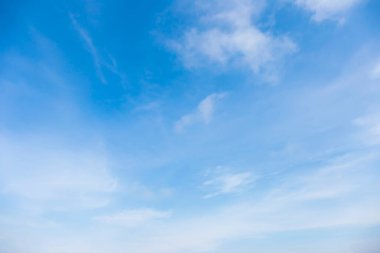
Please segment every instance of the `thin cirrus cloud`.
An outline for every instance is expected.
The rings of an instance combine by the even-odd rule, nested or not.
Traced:
[[[228,94],[226,93],[214,93],[209,95],[200,102],[195,110],[192,112],[183,116],[175,123],[174,128],[176,132],[182,132],[187,128],[194,124],[200,123],[205,124],[207,125],[211,120],[215,111],[215,107],[218,102],[224,98]]]
[[[12,197],[17,204],[23,207],[23,211],[30,210],[45,212],[71,210],[89,210],[106,206],[112,199],[111,195],[118,191],[119,184],[118,179],[112,175],[108,158],[106,152],[97,145],[87,145],[90,143],[94,144],[94,140],[87,135],[89,128],[82,125],[78,119],[83,117],[74,94],[67,88],[69,83],[75,83],[61,63],[56,45],[44,36],[33,33],[36,45],[36,53],[43,56],[35,59],[20,56],[15,53],[7,55],[6,60],[2,59],[5,72],[0,83],[3,92],[1,102],[1,122],[5,124],[0,132],[0,192],[6,196]],[[83,142],[75,141],[69,137],[70,128],[79,132]],[[6,128],[7,123],[17,127]],[[25,135],[19,134],[26,131]]]
[[[118,190],[118,182],[116,178],[111,175],[105,155],[98,151],[75,149],[56,144],[51,140],[44,140],[40,137],[38,141],[32,139],[20,140],[9,137],[11,136],[0,135],[0,150],[1,154],[0,159],[0,178],[2,182],[0,189],[2,193],[11,196],[27,209],[46,211],[95,209],[107,205],[111,199],[111,194]]]
[[[353,153],[335,157],[324,166],[304,172],[300,175],[287,175],[282,182],[269,189],[250,201],[239,202],[225,205],[216,210],[211,210],[207,213],[186,219],[169,220],[164,227],[159,227],[146,235],[146,243],[136,246],[136,251],[143,252],[175,252],[182,251],[187,252],[200,251],[211,252],[222,248],[223,243],[246,238],[253,238],[263,236],[268,236],[278,233],[321,229],[348,228],[372,225],[380,223],[380,215],[376,212],[380,205],[377,199],[376,190],[372,190],[372,194],[364,194],[369,187],[379,188],[368,176],[367,170],[375,170],[372,163],[378,161],[379,157],[374,154]],[[363,195],[363,198],[352,198],[353,194]],[[362,171],[357,171],[358,165],[366,169]]]
[[[370,77],[374,79],[379,79],[380,77],[380,61],[376,61],[378,62],[375,64],[370,72]]]
[[[100,56],[96,47],[95,46],[93,41],[86,30],[79,24],[77,20],[73,14],[69,14],[69,16],[73,26],[76,31],[80,36],[85,44],[86,47],[90,54],[93,59],[94,65],[96,69],[96,72],[99,78],[102,83],[107,83],[107,82],[102,69],[103,65],[103,61]]]
[[[254,219],[253,223],[261,224],[250,232],[253,233],[261,231],[289,231],[297,229],[314,228],[323,227],[328,228],[332,228],[336,226],[348,226],[370,224],[376,224],[380,217],[375,211],[378,205],[377,201],[373,202],[375,195],[367,194],[365,198],[357,200],[351,198],[352,194],[364,191],[363,184],[367,184],[376,187],[367,176],[365,170],[358,172],[356,167],[361,166],[373,171],[374,167],[370,164],[379,159],[377,155],[371,155],[356,153],[336,157],[328,164],[309,173],[305,173],[294,177],[290,176],[283,184],[278,185],[268,192],[264,198],[256,202],[250,211],[246,211],[247,219]],[[330,200],[336,200],[337,205],[329,205],[321,206],[314,210],[308,207],[314,201]],[[321,215],[318,219],[311,221],[307,221],[307,217],[313,216],[313,212]],[[267,217],[260,221],[255,218],[256,214],[259,217]],[[368,216],[362,217],[360,216],[367,212]],[[274,221],[269,217],[276,217]],[[338,200],[346,200],[341,202]],[[301,209],[296,210],[297,207]]]
[[[126,82],[126,78],[124,74],[118,68],[117,63],[115,59],[112,55],[108,54],[108,60],[105,59],[99,51],[94,42],[88,31],[81,26],[76,17],[73,13],[68,13],[73,27],[83,41],[85,45],[86,49],[90,54],[92,58],[97,75],[100,81],[104,84],[108,83],[105,73],[104,69],[109,71],[118,77],[123,84]]]
[[[312,17],[314,21],[319,22],[330,19],[341,20],[339,21],[344,21],[344,16],[348,11],[364,0],[295,0],[295,4],[299,6],[312,13]]]
[[[380,144],[380,115],[378,114],[369,114],[371,115],[367,115],[354,119],[356,120],[353,120],[354,125],[358,126],[359,127],[363,130],[359,135],[359,139],[364,143],[368,145],[375,145]]]
[[[128,229],[150,226],[136,236],[121,229],[124,241],[115,240],[112,233],[102,235],[101,243],[97,243],[98,247],[75,249],[71,252],[101,252],[111,247],[114,252],[122,252],[127,248],[137,252],[157,253],[164,252],[197,252],[201,251],[210,252],[220,249],[227,242],[254,238],[287,232],[297,233],[297,231],[341,228],[348,229],[354,227],[377,225],[380,221],[380,217],[377,212],[379,205],[375,191],[371,195],[365,194],[363,198],[357,199],[347,198],[351,193],[363,194],[369,185],[375,186],[365,173],[358,172],[355,168],[359,165],[366,167],[379,157],[363,154],[351,154],[337,157],[326,166],[317,169],[311,172],[306,171],[302,176],[286,176],[284,182],[261,194],[259,198],[247,201],[224,205],[191,217],[176,219],[170,219],[170,213],[154,209],[131,209],[104,216],[98,216],[93,219],[99,223],[105,223],[112,226],[105,231],[113,231],[112,227]],[[348,182],[356,186],[355,190],[342,192],[340,182]],[[94,235],[88,238],[81,233],[78,237],[84,245],[91,245],[91,239]],[[70,244],[58,246],[62,249],[70,249]],[[320,194],[326,190],[326,184],[329,188],[330,194]],[[163,223],[152,224],[158,220],[166,221]],[[327,201],[322,205],[315,205],[323,200]]]
[[[251,172],[235,172],[229,169],[224,168],[219,165],[217,168],[208,174],[207,178],[202,184],[203,190],[207,192],[203,197],[205,198],[209,198],[221,195],[243,192],[251,188],[256,179]]]
[[[235,0],[233,1],[212,1],[207,3],[196,1],[202,7],[199,11],[201,17],[198,21],[198,25],[190,28],[186,30],[180,39],[169,43],[170,47],[178,54],[184,65],[190,68],[201,66],[218,64],[222,66],[242,66],[247,68],[257,74],[260,74],[269,80],[275,79],[276,73],[274,65],[285,56],[292,53],[296,50],[296,45],[292,40],[285,36],[280,37],[274,36],[267,32],[261,30],[251,20],[261,12],[261,7],[258,1]]]
[[[99,216],[93,218],[97,221],[106,223],[114,225],[117,225],[125,227],[132,228],[144,225],[146,223],[161,219],[170,218],[172,214],[171,212],[145,208],[141,209],[137,209],[125,210],[114,214]]]

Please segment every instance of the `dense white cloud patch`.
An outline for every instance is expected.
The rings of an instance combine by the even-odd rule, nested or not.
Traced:
[[[361,0],[295,0],[295,4],[313,13],[313,20],[319,22],[328,19],[337,19],[342,20],[344,14],[348,11],[353,7],[363,1]]]
[[[207,3],[201,2],[200,6],[202,6],[200,13],[201,18],[197,26],[188,29],[178,41],[171,43],[172,48],[176,51],[181,58],[185,66],[190,68],[210,64],[243,66],[247,67],[255,73],[264,74],[267,79],[274,79],[273,64],[285,55],[293,52],[296,48],[292,40],[286,37],[276,37],[267,32],[263,31],[254,24],[253,20],[260,12],[262,4],[258,1],[242,0],[234,0],[232,1],[212,1]]]

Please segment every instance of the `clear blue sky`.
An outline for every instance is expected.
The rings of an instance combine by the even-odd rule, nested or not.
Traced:
[[[176,0],[105,1],[99,0],[19,1],[3,0],[0,4],[0,253],[7,253],[251,253],[380,253],[380,2],[375,0]]]

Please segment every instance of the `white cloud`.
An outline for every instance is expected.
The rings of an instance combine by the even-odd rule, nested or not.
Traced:
[[[320,22],[329,19],[337,19],[343,22],[344,18],[344,14],[348,12],[352,8],[356,5],[363,1],[361,0],[295,0],[295,4],[313,13],[313,18],[316,22]]]
[[[184,34],[182,38],[175,42],[171,43],[173,50],[178,53],[185,65],[190,68],[200,66],[204,64],[235,65],[247,67],[254,72],[266,75],[267,80],[276,78],[272,70],[273,64],[285,55],[293,52],[296,48],[295,44],[287,37],[275,37],[268,33],[262,31],[252,23],[252,18],[260,12],[261,6],[258,1],[238,0],[232,1],[214,1],[199,4],[203,7],[201,14],[201,21],[198,26],[187,30]]]
[[[118,187],[117,181],[110,173],[105,154],[100,151],[63,146],[53,141],[42,138],[21,140],[1,135],[0,136],[0,179],[1,183],[0,190],[2,194],[12,196],[26,208],[37,211],[65,210],[69,211],[73,210],[98,208],[107,205],[110,199],[110,194],[116,191]]]
[[[102,57],[94,43],[93,40],[88,31],[81,26],[75,16],[71,13],[68,14],[70,18],[74,29],[79,35],[83,41],[85,45],[93,60],[97,75],[99,79],[103,84],[107,84],[107,80],[102,69],[105,68],[117,76],[123,84],[126,82],[126,78],[124,74],[119,71],[116,61],[112,55],[108,54],[108,62]]]
[[[359,135],[360,140],[364,143],[368,145],[375,145],[380,144],[380,114],[370,114],[356,119],[352,122],[356,125],[361,128]]]
[[[91,55],[96,69],[96,72],[99,78],[102,83],[107,83],[102,70],[102,64],[103,66],[102,60],[99,54],[97,49],[94,44],[92,39],[84,28],[82,28],[73,14],[69,14],[70,18],[74,28],[78,33],[84,42],[86,46],[87,49]]]
[[[208,193],[203,197],[208,198],[216,196],[223,194],[228,194],[241,192],[246,190],[250,188],[255,181],[255,177],[249,172],[234,172],[225,169],[219,166],[217,169],[209,173],[207,180],[203,182],[202,186]]]
[[[380,204],[376,193],[380,186],[375,183],[373,179],[380,176],[374,169],[371,163],[378,161],[379,157],[355,153],[336,158],[325,166],[315,169],[305,170],[302,174],[288,175],[267,192],[261,192],[260,196],[249,201],[232,205],[227,205],[223,208],[189,219],[177,221],[159,229],[160,233],[149,238],[149,246],[141,252],[180,252],[217,251],[225,242],[246,238],[252,238],[280,232],[343,227],[369,226],[380,224],[380,217],[378,210]],[[343,185],[351,186],[343,191]]]
[[[114,214],[95,217],[95,220],[111,224],[118,225],[126,227],[131,228],[141,225],[147,222],[159,219],[163,219],[171,217],[171,212],[145,208],[143,209],[139,209],[125,210],[121,212]]]
[[[363,180],[367,180],[366,175],[372,173],[370,166],[371,162],[372,161],[378,158],[371,153],[367,154],[362,154],[358,153],[348,154],[335,158],[334,158],[325,165],[306,173],[299,173],[286,183],[276,189],[272,192],[273,196],[277,196],[281,199],[284,199],[289,202],[296,201],[311,201],[318,200],[337,199],[343,197],[348,196],[354,192],[360,190]],[[361,167],[361,172],[356,169]]]
[[[264,236],[287,231],[294,231],[342,228],[346,229],[376,225],[380,224],[380,217],[379,212],[380,204],[377,194],[380,185],[375,183],[380,176],[375,166],[379,159],[378,155],[368,156],[364,154],[355,153],[336,158],[326,165],[319,168],[307,168],[298,173],[282,175],[282,179],[264,191],[258,189],[256,195],[242,202],[230,203],[205,210],[203,208],[193,216],[177,216],[168,220],[172,213],[153,209],[133,209],[114,214],[96,217],[99,222],[90,227],[83,227],[79,233],[74,229],[67,231],[68,236],[62,237],[60,233],[45,233],[39,236],[27,237],[31,244],[22,244],[23,252],[40,247],[44,248],[37,252],[47,253],[59,251],[78,253],[103,252],[108,250],[117,253],[125,252],[126,247],[132,252],[147,253],[206,252],[223,251],[223,246],[235,241],[248,239],[252,241],[259,240]],[[335,194],[322,197],[314,198],[327,187],[332,191],[337,190]],[[357,185],[349,191],[340,192],[341,182]],[[133,233],[127,233],[126,228],[142,228]],[[118,226],[102,226],[103,222]],[[307,250],[312,250],[316,245],[312,243]]]
[[[194,124],[199,123],[208,124],[211,120],[213,116],[215,109],[215,104],[226,96],[226,93],[214,93],[208,96],[199,103],[195,111],[193,111],[193,112],[183,116],[176,122],[174,127],[177,132],[181,132],[187,127]]]
[[[370,76],[374,79],[379,79],[380,77],[380,61],[378,62],[374,65],[372,70],[370,74]]]

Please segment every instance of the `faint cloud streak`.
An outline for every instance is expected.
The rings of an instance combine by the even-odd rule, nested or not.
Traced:
[[[227,94],[228,93],[213,93],[202,100],[194,111],[181,117],[175,124],[174,128],[176,132],[182,132],[188,127],[194,124],[198,123],[209,124],[213,116],[215,110],[215,106],[217,102],[223,99]]]
[[[131,228],[138,226],[150,221],[168,218],[172,216],[171,212],[145,208],[143,209],[137,209],[125,210],[121,212],[114,214],[95,217],[94,219],[98,221],[103,222],[110,224]]]
[[[208,192],[203,198],[209,198],[214,197],[220,195],[236,193],[243,192],[251,188],[256,179],[251,172],[234,172],[228,169],[218,166],[215,170],[209,171],[208,177],[202,184],[203,189]]]

